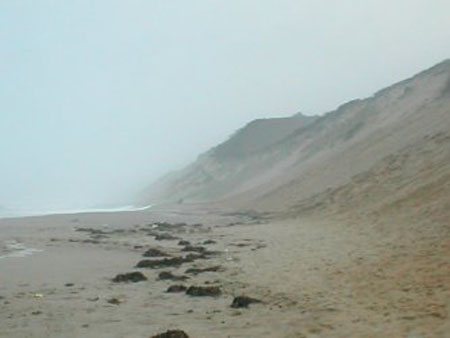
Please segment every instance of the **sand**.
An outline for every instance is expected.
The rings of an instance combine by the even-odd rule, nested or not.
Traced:
[[[449,331],[450,279],[448,225],[429,227],[426,223],[417,222],[412,227],[407,218],[359,219],[341,215],[334,217],[310,216],[301,218],[261,220],[243,216],[224,216],[207,209],[186,209],[101,214],[63,215],[0,220],[0,243],[13,240],[26,247],[39,250],[23,257],[7,257],[0,260],[0,337],[147,337],[171,329],[182,329],[191,337],[446,337]],[[186,255],[176,240],[156,240],[151,234],[162,227],[151,226],[160,220],[173,224],[184,222],[189,225],[169,226],[169,230],[158,232],[178,237],[215,253],[207,259],[198,259],[175,268],[153,269],[135,269],[137,263],[148,248],[158,248],[175,257]],[[190,286],[219,286],[223,293],[218,297],[192,297],[182,293],[166,293],[167,288],[175,283]],[[149,280],[136,283],[114,283],[110,280],[118,274],[141,271]],[[242,295],[263,301],[242,309],[231,308],[233,297]],[[161,270],[191,277],[185,281],[157,280]],[[185,274],[188,268],[206,268],[220,265],[219,271],[196,274]],[[202,244],[207,239],[217,243]],[[82,227],[89,231],[75,231]]]

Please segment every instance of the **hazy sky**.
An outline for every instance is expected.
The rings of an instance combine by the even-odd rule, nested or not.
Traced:
[[[379,89],[410,76],[450,56],[450,0],[338,0],[254,1],[124,0],[49,1],[41,0],[0,0],[0,205],[15,207],[61,208],[95,204],[127,196],[169,170],[181,167],[252,119],[264,117],[291,115],[299,111],[309,114],[322,114],[351,99],[368,96]]]

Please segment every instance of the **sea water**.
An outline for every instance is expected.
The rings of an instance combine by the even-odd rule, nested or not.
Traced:
[[[151,205],[140,207],[130,205],[128,206],[110,208],[96,208],[76,209],[54,210],[46,210],[20,209],[12,210],[4,208],[0,209],[0,218],[12,218],[16,217],[39,216],[49,215],[66,214],[93,213],[104,213],[130,211],[143,211],[151,208]],[[20,258],[27,257],[42,250],[39,249],[26,247],[25,244],[13,239],[0,241],[0,259],[9,258]]]
[[[67,214],[94,213],[126,212],[135,211],[143,211],[151,208],[151,205],[143,206],[139,207],[131,205],[126,206],[103,208],[90,208],[68,209],[58,209],[46,210],[42,209],[20,208],[12,209],[4,208],[0,208],[0,219],[5,218],[12,218],[34,216],[39,216]]]
[[[15,240],[7,240],[1,243],[0,244],[0,259],[9,258],[21,258],[29,256],[37,252],[41,252],[43,250],[32,248],[27,248],[24,244],[19,242]]]

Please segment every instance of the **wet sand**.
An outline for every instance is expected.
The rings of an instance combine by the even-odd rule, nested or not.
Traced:
[[[182,329],[191,337],[443,337],[450,331],[449,310],[449,245],[446,227],[433,227],[434,231],[421,232],[422,224],[411,225],[398,220],[396,227],[389,227],[387,220],[369,225],[350,220],[313,217],[284,220],[260,220],[242,215],[221,215],[211,211],[174,212],[161,211],[128,213],[63,215],[0,220],[1,242],[14,241],[28,248],[40,250],[24,257],[9,257],[0,259],[0,337],[149,337],[169,329]],[[171,285],[218,287],[222,293],[217,296],[194,297],[184,292],[166,293]],[[152,268],[135,268],[141,260],[162,261],[166,258],[180,258],[185,260],[180,265]],[[117,284],[112,280],[117,274],[140,271],[148,280]],[[245,308],[231,308],[234,297],[243,295],[262,301]],[[164,271],[187,278],[183,280],[162,280],[157,276]],[[167,257],[142,257],[151,248],[161,250]]]

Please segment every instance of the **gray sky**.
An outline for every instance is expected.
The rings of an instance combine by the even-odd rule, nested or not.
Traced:
[[[354,0],[240,1],[90,0],[82,1],[0,0],[0,205],[18,207],[66,208],[109,202],[128,195],[167,171],[181,167],[249,121],[256,118],[291,115],[299,111],[309,114],[322,114],[351,99],[363,97],[450,57],[450,0]]]

